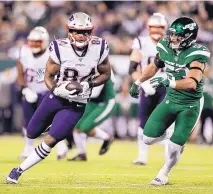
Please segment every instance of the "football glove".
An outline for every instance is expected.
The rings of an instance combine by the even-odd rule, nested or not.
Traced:
[[[90,82],[84,81],[80,83],[82,87],[82,91],[81,94],[86,94],[91,87],[89,83]]]
[[[37,93],[31,90],[31,89],[27,87],[22,89],[22,94],[23,94],[25,98],[28,103],[35,103],[37,101],[38,97]]]
[[[140,85],[144,91],[145,92],[145,96],[151,96],[155,94],[156,92],[156,88],[152,88],[154,87],[149,83],[151,82],[148,81],[144,82]]]
[[[71,82],[69,81],[65,81],[63,82],[56,87],[54,88],[53,93],[53,94],[62,98],[68,99],[72,98],[76,98],[77,96],[77,94],[73,95],[77,90],[74,90],[70,91],[66,89],[66,86]]]
[[[173,76],[167,76],[167,78],[160,77],[156,77],[150,80],[150,84],[151,84],[153,88],[164,87],[168,87],[175,88],[176,84],[175,79]]]
[[[139,80],[135,82],[134,82],[131,87],[129,92],[132,97],[134,98],[138,98],[139,97],[139,93],[140,87],[141,82]]]

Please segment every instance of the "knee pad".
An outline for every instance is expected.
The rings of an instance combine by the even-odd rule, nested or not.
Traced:
[[[36,139],[38,136],[35,134],[30,134],[26,133],[26,136],[30,139]]]
[[[156,141],[155,142],[156,138],[150,137],[143,135],[143,142],[147,145],[151,145],[155,143]]]

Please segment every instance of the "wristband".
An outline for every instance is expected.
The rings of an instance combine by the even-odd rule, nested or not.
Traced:
[[[138,87],[141,83],[142,85],[142,83],[139,79],[135,81],[135,83]]]
[[[176,86],[176,81],[174,80],[168,80],[170,81],[169,86],[170,87],[174,89]]]

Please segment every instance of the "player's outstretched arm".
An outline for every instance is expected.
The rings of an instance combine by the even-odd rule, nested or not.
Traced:
[[[54,79],[56,74],[59,72],[60,68],[60,66],[51,59],[51,58],[50,56],[46,65],[45,75],[44,80],[46,85],[48,89],[53,91],[56,86],[56,83]]]
[[[94,78],[90,83],[92,87],[94,87],[99,86],[103,84],[108,80],[110,79],[111,75],[111,69],[109,60],[108,55],[103,61],[101,64],[99,64],[97,68],[100,75]]]
[[[129,74],[135,82],[138,78],[139,78],[141,74],[141,70],[140,65],[139,66],[142,57],[140,52],[139,49],[133,49],[131,54],[130,57],[129,73]]]
[[[146,68],[145,68],[137,81],[138,82],[142,83],[143,82],[151,78],[157,73],[158,69],[158,67],[154,64],[152,63],[148,65],[147,64]]]
[[[146,67],[141,74],[139,78],[138,80],[137,78],[137,81],[133,83],[131,87],[129,92],[132,97],[137,98],[138,98],[139,94],[139,89],[143,82],[144,82],[154,76],[157,72],[159,68],[163,68],[164,66],[164,62],[160,60],[158,54],[157,54],[155,59],[154,62],[155,63],[152,63],[146,66]]]
[[[22,63],[18,60],[17,61],[16,65],[18,73],[17,80],[18,84],[22,87],[26,87],[27,86],[24,78],[24,72]]]
[[[175,89],[184,90],[196,90],[198,83],[201,81],[203,73],[205,69],[205,64],[197,61],[193,61],[190,65],[190,69],[186,77],[187,78],[185,78],[181,80],[177,80],[175,81],[176,83]]]

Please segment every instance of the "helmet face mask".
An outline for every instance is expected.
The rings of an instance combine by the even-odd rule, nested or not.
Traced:
[[[179,50],[184,49],[190,46],[194,43],[196,42],[197,35],[198,31],[198,27],[196,23],[190,18],[186,17],[181,17],[174,21],[171,26],[168,30],[168,34],[167,39],[168,44],[171,48],[175,50]]]
[[[157,41],[159,41],[165,34],[165,27],[163,26],[149,26],[149,33],[152,38]]]
[[[167,22],[164,15],[163,15],[159,13],[154,13],[149,19],[147,25],[148,25],[148,29],[150,37],[156,41],[158,41],[165,35],[165,31],[167,27]]]
[[[33,53],[36,54],[42,51],[42,47],[43,41],[40,40],[36,41],[32,40],[28,40],[28,45]]]
[[[27,38],[28,42],[28,46],[29,46],[33,54],[38,54],[43,51],[48,47],[49,43],[49,35],[47,31],[44,27],[38,26],[40,27],[36,27],[32,30],[31,31]]]
[[[79,12],[72,15],[71,16],[68,21],[67,28],[68,33],[68,37],[70,40],[71,44],[77,47],[78,48],[83,48],[88,45],[91,38],[92,37],[93,29],[94,28],[91,22],[91,18],[86,14],[81,12]]]

